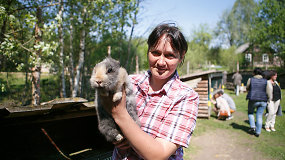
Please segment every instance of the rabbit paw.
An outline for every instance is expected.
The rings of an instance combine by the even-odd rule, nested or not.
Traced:
[[[123,140],[125,138],[120,134],[118,134],[115,138],[116,141],[119,142]]]
[[[114,94],[113,98],[113,102],[115,102],[121,99],[122,97],[122,92],[118,92]]]

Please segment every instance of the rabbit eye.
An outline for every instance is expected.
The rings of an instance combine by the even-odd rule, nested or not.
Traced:
[[[113,71],[112,67],[111,69],[110,67],[107,72],[110,73]]]

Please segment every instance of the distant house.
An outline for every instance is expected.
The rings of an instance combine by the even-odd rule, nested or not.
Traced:
[[[246,67],[260,67],[264,68],[273,67],[280,67],[282,62],[281,58],[278,57],[276,53],[272,53],[264,52],[266,53],[261,53],[261,50],[257,47],[252,47],[251,48],[250,43],[245,43],[237,48],[235,52],[237,54],[243,54],[245,60],[243,66]]]

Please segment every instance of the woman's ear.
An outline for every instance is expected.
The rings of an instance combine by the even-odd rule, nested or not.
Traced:
[[[185,55],[185,51],[183,54],[182,52],[182,56],[180,56],[179,62],[179,66],[182,66],[184,61]]]

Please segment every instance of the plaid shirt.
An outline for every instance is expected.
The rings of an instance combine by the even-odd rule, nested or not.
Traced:
[[[149,70],[145,75],[134,75],[130,76],[131,80],[134,86],[134,92],[136,96],[137,108],[138,114],[141,124],[141,129],[150,135],[154,138],[158,137],[169,141],[176,144],[180,145],[176,152],[168,159],[173,159],[178,160],[183,159],[183,150],[181,146],[188,147],[192,133],[196,125],[196,121],[198,112],[198,108],[199,98],[197,93],[193,90],[180,81],[179,77],[176,71],[173,77],[165,84],[161,90],[148,94],[149,86],[149,80],[151,73]],[[142,159],[133,151],[125,151],[123,156],[118,153],[118,149],[115,148],[113,155],[113,159]]]

